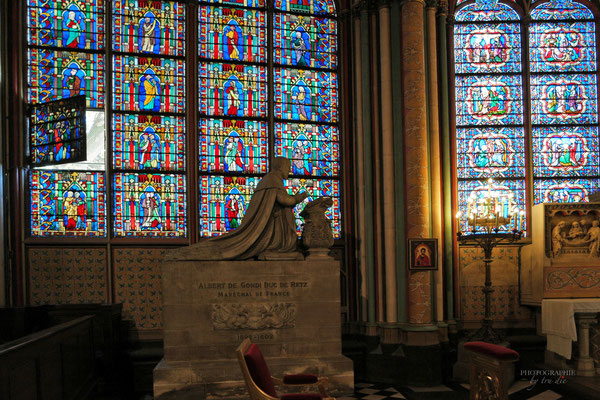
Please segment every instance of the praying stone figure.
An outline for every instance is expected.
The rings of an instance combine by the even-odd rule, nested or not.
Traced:
[[[273,161],[271,171],[260,180],[252,196],[245,215],[239,227],[221,236],[204,239],[193,245],[175,250],[170,254],[175,260],[243,260],[257,257],[264,260],[298,260],[303,259],[302,254],[297,251],[297,239],[295,218],[293,212],[293,208],[307,197],[306,191],[293,196],[288,194],[283,185],[283,180],[288,177],[291,164],[287,158],[277,157]]]
[[[555,258],[561,254],[563,245],[565,241],[564,234],[562,231],[566,225],[566,221],[561,221],[552,229],[552,253]]]

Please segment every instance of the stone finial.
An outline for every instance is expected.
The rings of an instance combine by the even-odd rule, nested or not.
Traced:
[[[333,200],[329,197],[321,197],[307,204],[304,209],[300,214],[305,220],[302,236],[302,243],[308,250],[310,257],[327,257],[329,249],[334,243],[333,235],[331,225],[325,214],[326,210],[333,205]]]

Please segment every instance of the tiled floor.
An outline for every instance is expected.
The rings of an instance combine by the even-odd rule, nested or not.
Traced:
[[[373,400],[387,400],[396,399],[419,400],[468,400],[469,396],[469,384],[454,384],[431,387],[400,387],[382,384],[359,383],[355,385],[355,395],[351,397],[338,397],[337,400],[352,400],[356,399]],[[551,390],[550,388],[539,385],[532,386],[528,381],[518,381],[513,384],[509,390],[509,400],[578,400],[573,398],[565,397]]]

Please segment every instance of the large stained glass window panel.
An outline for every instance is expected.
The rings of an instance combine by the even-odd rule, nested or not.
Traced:
[[[297,70],[275,68],[274,72],[275,92],[275,118],[302,121],[329,122],[334,123],[338,121],[337,86],[337,75],[332,72]]]
[[[339,156],[339,134],[337,126],[302,124],[289,124],[276,122],[275,127],[275,155],[290,159],[292,164],[291,175],[336,177],[340,174]]]
[[[247,173],[262,174],[267,173],[268,157],[268,146],[267,123],[263,121],[241,120],[226,120],[201,118],[200,123],[200,141],[199,158],[201,171],[216,172]]]
[[[520,48],[521,34],[519,24],[511,23],[487,23],[483,24],[458,24],[454,26],[455,54],[455,72],[460,73],[489,73],[493,72],[504,73],[515,73],[521,71],[521,53]]]
[[[203,63],[200,66],[200,113],[206,115],[237,117],[267,117],[267,92],[266,67],[250,65]]]
[[[532,75],[531,83],[532,124],[594,124],[598,122],[597,93],[597,81],[595,75],[571,74],[573,75]]]
[[[115,55],[113,59],[114,105],[115,110],[122,111],[161,112],[173,112],[180,113],[185,111],[185,64],[183,60],[177,59],[154,58],[124,55]]]
[[[127,173],[115,173],[113,177],[114,205],[115,236],[183,237],[186,235],[186,199],[185,178],[184,174],[151,174]]]
[[[294,178],[290,178],[284,184],[289,194],[294,195],[301,192],[307,192],[308,196],[305,200],[297,205],[294,209],[298,234],[301,234],[304,225],[304,221],[300,214],[307,203],[320,197],[331,197],[333,201],[333,205],[325,212],[326,217],[331,221],[334,238],[341,238],[341,217],[340,194],[339,181],[337,180]]]
[[[94,53],[76,53],[38,48],[30,48],[28,54],[29,60],[28,77],[29,91],[28,102],[33,103],[46,102],[79,95],[85,95],[87,100],[87,106],[91,108],[102,108],[104,104],[104,55]]]
[[[533,128],[532,137],[533,171],[535,176],[561,177],[592,176],[600,176],[600,148],[598,130],[598,126],[563,126],[559,127],[546,126]]]
[[[596,178],[590,179],[584,179],[572,178],[570,179],[547,179],[534,181],[534,203],[542,203],[565,202],[573,203],[589,201],[589,194],[597,192],[600,187],[600,179]]]
[[[522,82],[521,77],[517,75],[508,76],[502,75],[470,75],[464,76],[456,75],[456,98],[460,100],[456,102],[456,122],[457,126],[470,125],[521,125],[523,121]]]
[[[531,24],[529,40],[531,57],[530,62],[532,72],[559,72],[564,71],[577,72],[594,70],[596,60],[595,27],[593,22],[542,22]]]
[[[113,118],[113,166],[118,169],[183,171],[185,167],[185,122],[182,116],[164,116],[148,114],[122,114],[114,113]]]
[[[266,62],[266,15],[264,11],[252,9],[237,9],[207,6],[200,6],[199,10],[200,30],[199,35],[200,43],[199,52],[201,57],[208,59],[231,61]]]
[[[239,176],[204,175],[200,177],[200,204],[201,236],[216,236],[236,228],[240,226],[251,197],[260,179],[259,177]]]
[[[27,22],[28,32],[28,44],[34,46],[44,46],[64,48],[71,50],[84,49],[98,50],[104,48],[104,0],[88,1],[66,0],[28,0]]]
[[[514,128],[507,127],[498,129],[478,128],[457,128],[456,134],[457,140],[458,178],[485,178],[502,176],[512,178],[523,177],[525,173],[525,161],[524,132],[522,127]]]
[[[274,4],[276,9],[286,12],[295,12],[315,14],[324,14],[335,15],[336,12],[335,8],[335,4],[333,0],[275,0]]]
[[[100,172],[82,172],[33,170],[30,174],[30,213],[31,235],[44,237],[53,236],[77,236],[106,237],[104,173]]]
[[[185,48],[185,4],[171,1],[125,0],[114,0],[113,5],[113,50],[120,52],[128,52],[169,55],[174,56],[184,56]]]
[[[595,19],[591,11],[581,3],[574,2],[570,0],[552,0],[535,7],[531,12],[531,20],[552,20],[556,21],[561,20],[576,20]]]
[[[299,15],[276,13],[275,18],[275,26],[279,28],[274,32],[274,63],[294,66],[299,68],[308,67],[335,69],[337,65],[337,54],[336,41],[337,33],[335,20],[321,17],[311,17]]]

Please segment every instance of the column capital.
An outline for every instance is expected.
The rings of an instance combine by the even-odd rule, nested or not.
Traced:
[[[439,0],[438,3],[438,14],[441,15],[447,15],[449,11],[449,5],[447,0]]]
[[[401,6],[403,6],[409,3],[419,3],[423,6],[425,6],[425,0],[400,0]]]
[[[447,15],[446,20],[446,24],[449,26],[454,26],[456,21],[454,15]]]
[[[425,0],[425,7],[428,8],[438,8],[438,0]]]

